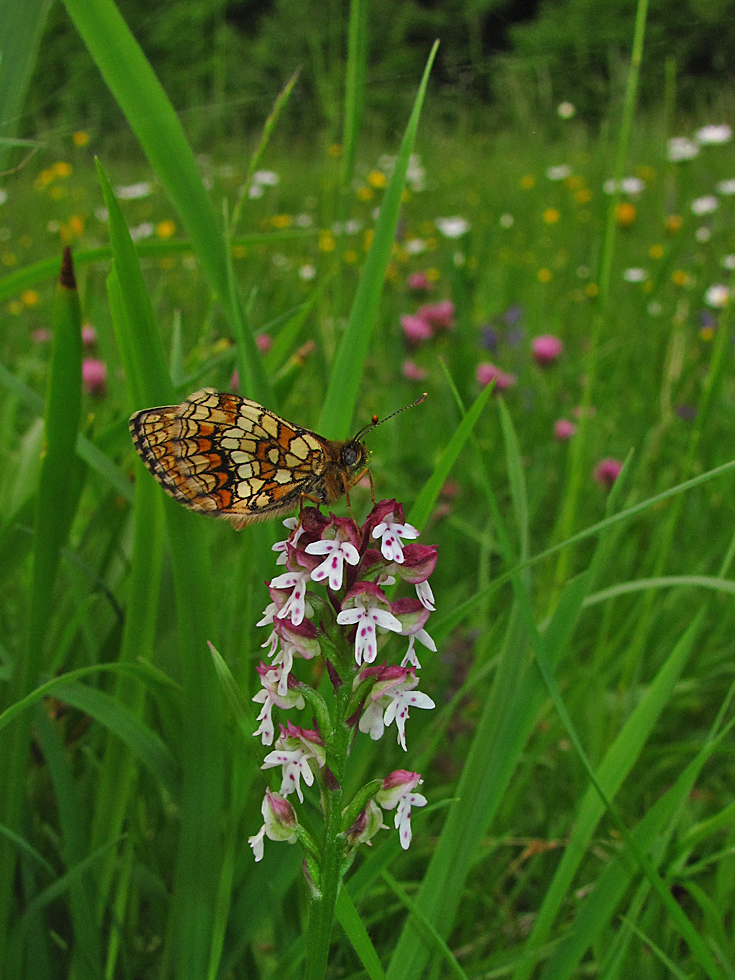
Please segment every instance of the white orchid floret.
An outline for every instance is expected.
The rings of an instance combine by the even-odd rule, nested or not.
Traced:
[[[369,734],[374,741],[380,739],[385,729],[395,720],[399,743],[406,752],[405,726],[410,706],[428,709],[436,707],[433,700],[415,689],[418,683],[414,668],[390,667],[374,669],[377,679],[368,699],[368,703],[362,713],[359,724],[360,731]],[[357,676],[356,681],[367,676],[364,671]]]
[[[340,625],[356,625],[355,648],[355,660],[359,667],[363,662],[372,663],[377,655],[378,643],[377,630],[401,632],[402,628],[401,622],[392,614],[390,602],[379,587],[370,582],[361,582],[348,593],[343,602],[336,621]]]
[[[307,604],[306,600],[307,584],[311,578],[307,571],[300,571],[294,572],[288,571],[271,580],[270,587],[281,590],[291,590],[291,594],[283,605],[276,613],[279,619],[289,618],[295,626],[300,625],[307,611]]]
[[[428,649],[432,652],[436,652],[437,648],[435,643],[426,630],[422,628],[413,633],[409,637],[409,645],[406,653],[401,663],[401,667],[411,666],[418,670],[421,666],[415,651],[415,641],[418,640]]]
[[[312,555],[324,555],[325,559],[311,573],[311,579],[317,583],[328,579],[329,588],[333,591],[339,590],[342,585],[345,562],[350,565],[357,565],[360,559],[358,550],[349,538],[348,534],[343,526],[338,526],[334,538],[323,537],[321,540],[309,543],[305,549],[306,553]]]
[[[296,830],[298,823],[293,807],[284,797],[267,789],[261,808],[264,823],[259,832],[248,838],[248,842],[252,848],[256,862],[262,860],[264,848],[264,837],[267,836],[270,840],[294,843],[297,838]]]
[[[383,781],[383,785],[376,795],[376,799],[380,806],[387,810],[397,809],[393,824],[399,831],[399,837],[401,846],[404,850],[408,849],[412,839],[411,818],[411,806],[422,807],[428,802],[422,794],[413,792],[423,781],[419,773],[405,770],[395,770]]]
[[[389,512],[383,519],[372,531],[372,538],[381,540],[381,552],[384,558],[388,561],[402,564],[404,560],[402,539],[412,540],[419,537],[419,531],[410,524],[395,521],[393,512]]]
[[[262,663],[257,669],[260,677],[262,687],[251,700],[263,705],[257,719],[261,723],[254,733],[255,738],[260,736],[263,745],[273,744],[274,730],[271,714],[274,706],[287,710],[294,707],[300,710],[305,706],[304,696],[297,690],[288,686],[288,672],[286,672],[286,689],[284,694],[278,689],[283,687],[282,680],[284,672],[283,665],[279,664],[273,666]]]
[[[299,800],[303,803],[303,795],[300,782],[302,776],[307,786],[312,786],[314,779],[314,773],[310,763],[312,759],[319,768],[324,767],[326,760],[326,752],[323,742],[316,731],[304,729],[293,725],[289,722],[287,727],[281,726],[281,735],[276,741],[274,750],[267,755],[261,768],[266,769],[278,766],[282,766],[282,780],[280,793],[286,796],[293,792],[297,793]]]
[[[288,538],[272,545],[272,550],[278,553],[276,564],[281,565],[286,564],[288,557],[288,545],[297,546],[298,541],[304,530],[300,523],[300,519],[296,517],[288,517],[282,523],[291,532]]]

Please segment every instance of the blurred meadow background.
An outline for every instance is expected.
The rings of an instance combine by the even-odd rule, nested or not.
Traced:
[[[0,978],[300,977],[309,897],[297,847],[269,842],[257,866],[246,838],[258,831],[265,784],[252,707],[264,634],[255,627],[267,602],[280,521],[236,531],[167,500],[136,459],[126,423],[133,409],[176,402],[204,385],[241,393],[330,438],[344,438],[428,392],[428,399],[368,437],[377,498],[397,498],[439,555],[430,632],[439,650],[424,655],[422,685],[438,709],[411,714],[406,755],[390,735],[379,744],[359,735],[351,758],[353,787],[390,767],[421,770],[429,806],[415,813],[411,848],[403,853],[392,828],[363,850],[347,878],[330,956],[329,977],[734,978],[735,969],[735,757],[732,740],[735,637],[735,388],[730,297],[735,260],[734,7],[731,1],[457,0],[451,3],[144,0],[7,0],[0,12],[0,908]],[[82,311],[56,289],[63,246],[71,245]],[[205,641],[219,650],[242,697],[224,693]],[[371,508],[367,486],[350,495],[358,520]],[[435,38],[440,42],[425,90],[416,95]]]

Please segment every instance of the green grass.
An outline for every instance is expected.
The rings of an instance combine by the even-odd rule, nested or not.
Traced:
[[[438,705],[409,718],[407,756],[392,739],[355,739],[345,793],[398,766],[422,771],[429,807],[414,813],[414,843],[404,854],[391,827],[360,853],[339,899],[328,975],[571,977],[733,976],[735,959],[732,719],[735,393],[731,317],[706,305],[706,290],[731,276],[721,261],[735,252],[735,198],[715,190],[732,177],[731,146],[706,146],[687,164],[667,161],[666,140],[722,118],[677,119],[671,105],[631,122],[627,152],[616,114],[599,134],[577,121],[538,117],[532,133],[448,132],[412,118],[395,168],[380,157],[400,149],[360,140],[365,22],[354,6],[344,123],[346,158],[318,140],[293,147],[276,122],[252,148],[280,180],[255,198],[241,192],[253,170],[241,147],[217,146],[196,157],[130,43],[120,64],[103,45],[96,55],[150,161],[116,159],[61,134],[0,184],[9,196],[0,207],[0,750],[0,944],[2,977],[265,977],[301,974],[308,895],[297,848],[269,842],[257,866],[246,841],[261,825],[260,744],[246,736],[264,635],[254,627],[269,599],[263,582],[277,574],[271,543],[283,535],[277,522],[234,532],[227,524],[192,515],[162,494],[135,457],[126,422],[133,409],[177,400],[204,384],[230,391],[237,366],[241,392],[326,435],[343,437],[429,391],[428,400],[369,436],[377,496],[398,498],[439,554],[429,630],[440,649],[423,658],[422,687]],[[442,298],[454,302],[455,326],[412,348],[405,342],[399,317]],[[618,160],[620,173],[642,178],[629,224],[618,224],[603,185]],[[93,51],[95,31],[125,33],[107,3],[66,4]],[[73,244],[81,303],[54,294],[61,240]],[[489,360],[517,380],[500,398],[478,387],[476,366]],[[105,361],[108,382],[96,396],[80,387],[80,355]],[[550,332],[565,343],[558,362],[542,369],[531,356],[531,339]],[[609,494],[592,476],[604,456],[627,462]],[[445,239],[434,220],[455,214],[468,219],[466,235]],[[151,180],[151,194],[117,202],[110,188]],[[426,297],[410,293],[406,277],[423,270],[433,285]],[[413,141],[426,177],[402,183]],[[689,205],[709,193],[720,201],[716,211],[698,218]],[[95,326],[95,347],[79,352],[79,322]],[[369,510],[369,490],[359,486],[351,495],[358,518]],[[553,436],[560,417],[580,426],[568,443]],[[318,827],[318,795],[310,793],[304,819]],[[153,231],[134,247],[125,228]],[[562,163],[570,176],[552,181],[545,171]],[[135,111],[147,97],[158,125]],[[642,283],[623,278],[631,267],[647,271]],[[55,321],[53,342],[33,337]],[[405,377],[407,359],[426,376]]]

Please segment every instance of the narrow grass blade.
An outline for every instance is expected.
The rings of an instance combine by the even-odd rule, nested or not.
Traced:
[[[610,919],[637,871],[627,852],[623,852],[599,876],[592,891],[583,902],[575,917],[573,926],[548,960],[541,980],[563,980],[572,976],[585,952],[596,939]],[[704,765],[735,724],[733,718],[716,737],[711,737],[702,749],[683,771],[669,791],[653,805],[632,832],[638,846],[649,850],[656,846],[657,860],[666,841],[657,839],[675,818],[678,811],[691,792]],[[722,977],[721,971],[705,971],[709,977]]]
[[[354,904],[347,891],[343,888],[338,896],[336,908],[336,916],[352,945],[370,980],[385,980],[385,975],[377,953],[371,941],[366,928]]]
[[[348,52],[345,85],[341,187],[343,191],[348,187],[352,179],[355,159],[364,106],[364,98],[368,35],[367,24],[368,5],[366,0],[350,0],[349,9]]]
[[[346,330],[339,347],[331,372],[331,377],[320,418],[318,431],[331,438],[346,438],[349,434],[352,415],[379,305],[383,284],[391,257],[409,158],[413,148],[421,110],[438,44],[436,41],[430,54],[391,178],[385,192],[372,243],[364,264]]]
[[[245,338],[249,371],[253,379],[253,390],[247,393],[259,398],[270,389],[251,331],[247,331],[240,294],[231,288],[231,278],[228,272],[228,247],[201,179],[192,150],[174,110],[148,62],[112,0],[64,0],[67,10],[112,93],[120,105],[142,148],[178,213],[215,294],[223,305],[229,321],[239,339]]]
[[[607,753],[598,771],[598,780],[610,800],[614,797],[639,756],[668,701],[693,649],[703,618],[701,613],[677,644],[625,724]],[[540,909],[526,945],[526,951],[531,955],[546,943],[562,903],[566,900],[574,877],[585,854],[597,824],[605,812],[603,804],[593,787],[588,787],[575,819],[569,842]],[[521,963],[512,980],[526,980],[532,973],[533,959]]]
[[[129,502],[133,502],[133,490],[128,479],[123,472],[100,448],[81,432],[77,434],[76,452],[79,457],[98,473],[120,494]],[[44,408],[43,401],[38,394],[26,385],[3,365],[0,363],[0,384],[17,393],[28,406],[41,414]]]
[[[52,594],[62,547],[66,541],[81,491],[81,469],[75,450],[81,408],[81,313],[70,253],[68,248],[64,255],[56,302],[54,334],[46,402],[44,429],[45,453],[41,466],[36,506],[31,595],[28,616],[26,651],[11,685],[11,700],[19,700],[36,686],[43,662],[44,644],[53,607]],[[5,739],[2,754],[5,761],[0,773],[0,821],[12,830],[16,828],[25,789],[30,733],[30,716],[24,715]],[[15,850],[4,837],[0,842],[0,949],[5,947],[15,866]]]
[[[35,728],[52,782],[62,835],[64,857],[67,867],[74,866],[84,859],[88,851],[88,826],[82,801],[75,784],[70,765],[63,747],[44,708],[39,705],[35,711]],[[74,962],[76,966],[75,974],[82,980],[95,980],[101,975],[101,956],[100,937],[96,928],[92,897],[92,883],[87,876],[79,876],[70,882],[70,900],[69,905],[74,933]]]
[[[442,487],[448,476],[462,448],[470,436],[477,421],[491,394],[491,389],[487,386],[479,394],[469,411],[465,414],[450,441],[443,451],[431,475],[413,505],[407,519],[409,523],[420,528],[424,526],[437,500]]]
[[[67,683],[55,688],[55,697],[89,715],[122,740],[140,761],[173,797],[178,796],[179,782],[179,769],[175,758],[169,749],[156,733],[141,721],[139,717],[113,697],[100,690],[79,683]]]
[[[174,580],[177,612],[179,661],[185,697],[184,724],[178,749],[182,775],[180,810],[181,824],[171,914],[173,919],[163,960],[171,959],[181,980],[199,980],[208,972],[220,865],[220,829],[224,772],[221,692],[205,645],[213,636],[213,610],[208,559],[201,519],[166,496],[164,509]],[[110,233],[124,314],[119,318],[117,338],[131,391],[131,403],[143,398],[147,405],[171,403],[174,394],[162,345],[133,245],[116,201],[102,169],[97,166],[109,214]],[[141,479],[152,479],[146,472]]]
[[[0,172],[6,170],[18,123],[36,60],[39,44],[52,0],[6,0],[0,7],[0,36],[3,40],[2,57],[0,61]]]
[[[519,444],[512,421],[502,397],[498,399],[498,404],[506,453],[508,475],[511,498],[519,539],[519,552],[521,560],[527,558],[529,545],[529,519],[527,494]]]

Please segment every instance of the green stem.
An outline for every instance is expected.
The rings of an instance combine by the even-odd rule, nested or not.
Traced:
[[[342,818],[344,773],[352,731],[344,722],[351,689],[349,680],[336,691],[333,749],[328,756],[328,762],[339,784],[335,790],[325,790],[323,797],[326,810],[324,840],[320,864],[320,881],[311,899],[307,943],[307,962],[304,976],[306,980],[324,980],[326,973],[337,898],[341,882],[346,839],[340,835]]]

